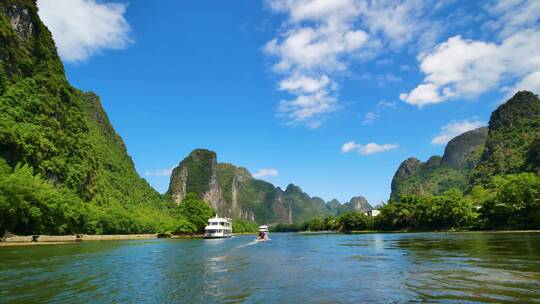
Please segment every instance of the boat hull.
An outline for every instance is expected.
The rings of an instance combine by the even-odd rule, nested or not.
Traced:
[[[204,238],[207,239],[213,239],[224,238],[228,238],[232,237],[232,235],[224,236],[212,236],[208,235],[210,236],[205,235]]]

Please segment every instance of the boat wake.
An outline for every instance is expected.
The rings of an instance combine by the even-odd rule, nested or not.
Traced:
[[[258,243],[259,242],[255,240],[249,243],[240,245],[235,248],[242,248],[250,246]]]

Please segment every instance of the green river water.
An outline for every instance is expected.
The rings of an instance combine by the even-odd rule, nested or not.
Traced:
[[[444,303],[540,303],[540,233],[421,233],[399,234],[281,234],[271,234],[271,241],[263,243],[253,242],[254,236],[238,236],[228,239],[190,239],[180,240],[162,239],[139,241],[108,241],[23,247],[0,247],[0,303],[266,303],[400,303],[421,302]]]

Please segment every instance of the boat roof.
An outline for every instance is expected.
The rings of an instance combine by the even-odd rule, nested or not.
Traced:
[[[220,217],[217,215],[215,215],[215,216],[209,219],[208,222],[215,221],[221,221],[232,222],[232,219],[224,217]]]

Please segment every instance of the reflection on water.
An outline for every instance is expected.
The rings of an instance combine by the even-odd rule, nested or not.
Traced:
[[[447,234],[423,233],[417,234],[307,235],[299,234],[273,234],[271,242],[253,243],[253,236],[241,236],[230,239],[194,240],[110,241],[32,247],[0,248],[0,303],[40,303],[45,302],[66,303],[107,302],[130,303],[182,303],[205,302],[235,303],[242,302],[314,302],[318,303],[399,302],[462,302],[503,303],[507,302],[540,303],[540,233],[511,233],[507,234],[475,233]]]

